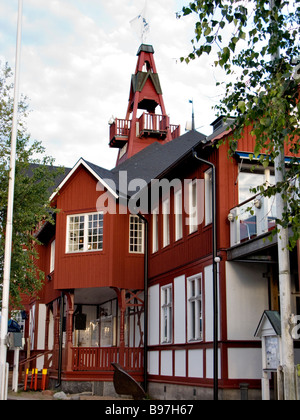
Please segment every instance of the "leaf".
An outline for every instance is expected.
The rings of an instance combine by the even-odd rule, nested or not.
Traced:
[[[222,58],[223,62],[224,60],[224,64],[229,60],[230,56],[230,51],[228,47],[224,47],[223,49]]]
[[[246,40],[246,33],[242,31],[240,31],[239,34],[239,38],[243,40]]]
[[[189,8],[185,7],[184,6],[182,10],[183,12],[183,16],[186,16],[192,13],[192,10]]]
[[[233,53],[234,51],[235,53],[236,46],[232,41],[230,44],[229,42],[229,47]]]
[[[203,51],[209,55],[212,49],[211,45],[206,45],[205,47],[204,45]]]
[[[245,101],[239,101],[238,104],[238,109],[242,112],[240,113],[245,113],[246,109],[246,105]]]
[[[210,34],[212,31],[210,27],[207,27],[207,28],[204,33],[204,35],[206,38],[209,34],[210,36]]]

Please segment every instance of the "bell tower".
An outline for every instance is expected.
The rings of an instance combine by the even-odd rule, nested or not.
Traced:
[[[125,119],[116,119],[110,123],[110,147],[119,149],[117,165],[123,162],[154,142],[157,141],[163,143],[168,142],[180,135],[180,126],[170,124],[170,119],[166,112],[159,77],[156,68],[154,58],[154,50],[152,45],[141,44],[137,54],[138,58],[135,74],[132,75],[130,89],[128,106]]]

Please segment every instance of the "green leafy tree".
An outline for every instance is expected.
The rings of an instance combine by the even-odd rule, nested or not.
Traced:
[[[34,233],[38,225],[43,221],[49,221],[53,223],[53,210],[50,206],[49,200],[51,188],[54,188],[56,177],[63,172],[63,168],[54,168],[53,159],[44,155],[45,151],[40,142],[32,141],[27,131],[26,120],[29,110],[26,96],[22,97],[19,104],[19,117],[17,139],[16,172],[14,207],[13,234],[10,292],[10,300],[11,306],[20,304],[22,293],[33,295],[40,290],[45,275],[37,268],[36,261],[38,257],[36,250],[37,240]],[[1,297],[3,278],[6,221],[7,214],[9,166],[13,108],[13,93],[12,72],[8,65],[0,64],[0,177],[0,297]]]
[[[189,62],[206,54],[213,56],[214,66],[223,68],[225,75],[224,96],[216,108],[219,115],[235,117],[229,149],[231,153],[235,151],[246,127],[251,127],[251,133],[255,139],[254,156],[259,159],[259,164],[266,167],[275,161],[275,157],[287,147],[293,157],[289,168],[288,175],[284,177],[284,181],[270,187],[258,186],[252,193],[260,192],[269,197],[281,192],[286,204],[283,216],[278,222],[284,229],[291,224],[294,236],[289,240],[292,249],[300,237],[300,217],[299,194],[297,182],[299,178],[299,165],[296,160],[299,155],[300,115],[299,88],[300,77],[299,72],[300,55],[299,40],[300,12],[299,1],[275,0],[271,2],[260,0],[243,1],[239,0],[199,0],[192,2],[178,14],[178,18],[192,14],[196,15],[195,37],[192,41],[192,52],[186,57],[182,57],[181,61]]]

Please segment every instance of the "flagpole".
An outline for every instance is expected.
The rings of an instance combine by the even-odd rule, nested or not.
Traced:
[[[19,90],[21,46],[23,0],[19,0],[18,7],[18,17],[17,38],[16,53],[15,70],[14,93],[14,102],[12,127],[11,144],[10,167],[9,177],[8,196],[7,218],[5,242],[4,269],[3,279],[2,300],[1,322],[0,331],[0,400],[7,400],[7,381],[6,374],[7,370],[6,366],[7,356],[7,342],[8,325],[9,303],[10,277],[11,267],[12,240],[13,224],[13,205],[14,197],[15,175],[16,151],[17,137],[18,115]]]

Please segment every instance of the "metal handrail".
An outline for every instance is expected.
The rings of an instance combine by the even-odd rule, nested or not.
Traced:
[[[53,350],[48,350],[48,351],[41,353],[40,353],[36,355],[31,357],[24,360],[19,363],[19,366],[26,365],[26,364],[31,362],[40,357],[46,356],[47,355],[53,353]]]

